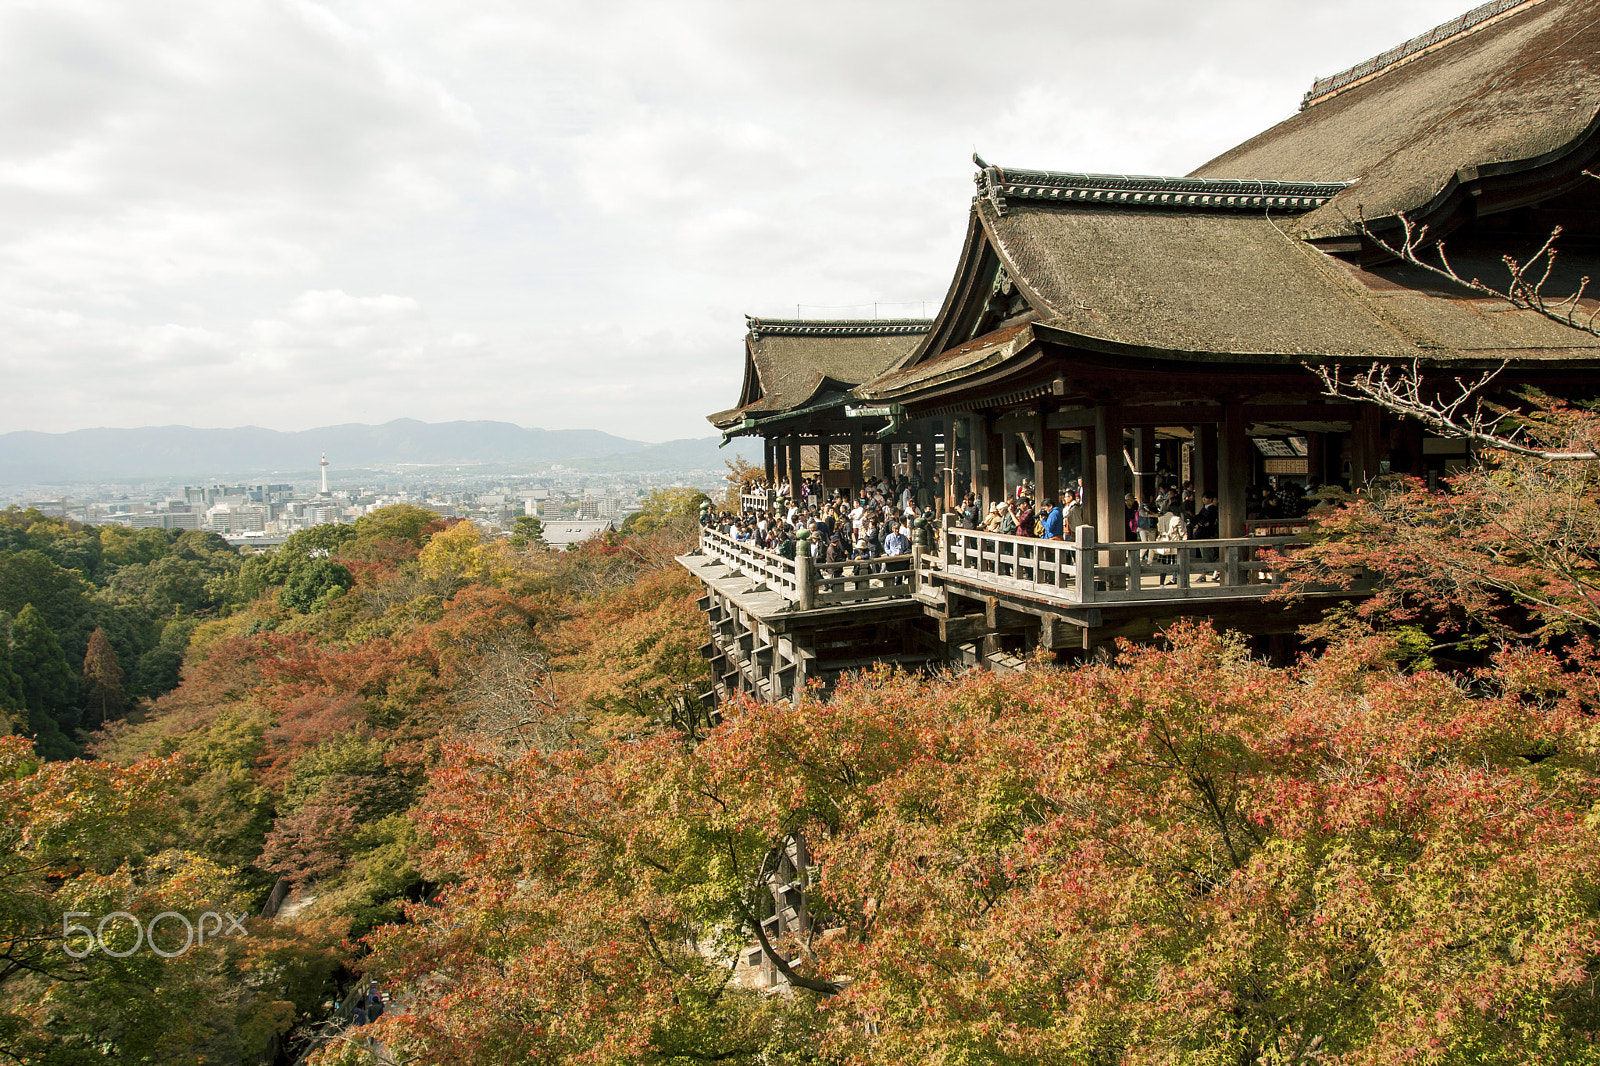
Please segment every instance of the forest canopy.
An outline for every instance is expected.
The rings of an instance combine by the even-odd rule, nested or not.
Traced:
[[[15,576],[0,681],[13,721],[37,732],[0,742],[0,828],[13,842],[0,905],[8,963],[0,967],[0,1044],[29,1061],[83,1062],[97,1048],[164,1061],[506,1063],[1587,1062],[1600,1035],[1600,832],[1593,509],[1600,469],[1500,455],[1456,476],[1442,491],[1394,478],[1320,515],[1314,544],[1281,563],[1293,579],[1322,585],[1359,566],[1380,576],[1378,592],[1324,616],[1293,663],[1267,663],[1244,637],[1192,621],[1088,663],[1035,658],[1022,673],[907,674],[880,667],[783,706],[736,699],[709,713],[700,586],[673,558],[693,543],[700,500],[680,494],[652,502],[653,521],[558,552],[405,507],[297,535],[275,552],[243,557],[204,538],[98,531],[11,513],[2,564]],[[242,932],[181,955],[70,953],[62,913],[238,913]],[[766,938],[776,875],[801,847],[809,872],[784,890],[809,916],[806,934]],[[1596,435],[1593,415],[1557,407],[1549,432],[1578,442]],[[349,1023],[378,981],[391,1007],[362,1029]],[[752,980],[752,956],[784,977],[777,995]]]

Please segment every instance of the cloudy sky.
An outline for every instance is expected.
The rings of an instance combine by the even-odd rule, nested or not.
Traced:
[[[1293,112],[1312,78],[1345,67],[1465,10],[1471,0],[1202,0],[1074,0],[1007,6],[942,0],[770,3],[752,0],[5,0],[0,14],[0,431],[170,424],[298,429],[347,421],[497,419],[546,428],[596,427],[646,441],[709,434],[703,415],[736,400],[744,314],[865,317],[933,313],[949,282],[967,217],[974,149],[1003,166],[1178,175]]]

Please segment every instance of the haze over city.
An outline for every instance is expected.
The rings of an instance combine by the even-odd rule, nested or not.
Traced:
[[[720,3],[553,5],[387,2],[81,2],[9,4],[0,14],[0,49],[7,71],[0,139],[0,322],[9,338],[0,362],[9,397],[0,431],[151,425],[309,427],[336,423],[487,418],[552,429],[595,428],[646,441],[709,435],[703,414],[729,406],[740,366],[742,314],[864,317],[932,313],[943,296],[963,231],[973,149],[1002,164],[1071,170],[1179,174],[1294,111],[1313,73],[1331,73],[1459,12],[1460,0],[1310,6],[1255,2],[1067,4],[1030,11],[1025,43],[1010,19],[956,3],[775,6]]]

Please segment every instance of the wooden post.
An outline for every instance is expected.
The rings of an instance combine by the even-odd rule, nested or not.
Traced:
[[[1094,582],[1095,548],[1096,534],[1095,527],[1081,524],[1075,531],[1076,544],[1075,561],[1075,580],[1079,603],[1090,603],[1094,597]]]
[[[798,538],[796,544],[795,567],[798,598],[797,604],[800,611],[807,611],[815,608],[815,568],[810,553],[808,538]]]
[[[983,415],[973,414],[967,417],[969,455],[970,491],[978,503],[986,509],[984,473],[986,464],[986,452],[987,437]]]
[[[1096,475],[1097,467],[1095,460],[1095,429],[1091,427],[1077,431],[1080,439],[1080,475],[1082,482],[1082,494],[1081,505],[1083,517],[1097,520],[1097,515],[1099,492],[1099,482]]]
[[[791,502],[798,506],[801,499],[802,465],[802,456],[801,447],[798,436],[791,435],[787,440],[787,455],[791,496]]]
[[[1314,480],[1325,485],[1328,480],[1326,469],[1326,442],[1327,434],[1320,432],[1308,432],[1307,437],[1307,474],[1308,482]]]
[[[912,566],[911,584],[913,595],[921,591],[921,572],[924,549],[919,539],[911,546]]]
[[[864,485],[862,469],[863,461],[863,446],[862,431],[858,429],[852,429],[849,444],[850,465],[849,476],[849,488],[853,499],[859,498]]]
[[[932,421],[924,420],[920,434],[918,476],[923,487],[931,496],[936,479],[936,456],[935,441]]]
[[[1061,501],[1060,470],[1060,430],[1045,428],[1041,430],[1043,443],[1040,457],[1042,473],[1036,478],[1037,501],[1041,504],[1046,500],[1055,500],[1059,505]]]
[[[764,438],[764,473],[769,487],[776,485],[776,462],[775,458],[776,444],[772,438]]]
[[[1192,464],[1196,511],[1199,507],[1204,494],[1217,492],[1217,427],[1215,423],[1206,423],[1195,428],[1194,447],[1194,458]]]
[[[1042,408],[1033,418],[1029,431],[1029,439],[1032,446],[1034,460],[1032,478],[1034,486],[1035,507],[1042,506],[1044,500],[1050,497],[1046,474],[1045,420]]]
[[[1246,532],[1246,500],[1250,470],[1249,442],[1243,407],[1239,404],[1225,404],[1223,414],[1223,423],[1219,434],[1218,457],[1219,490],[1218,495],[1220,538],[1242,538]]]
[[[1135,494],[1142,510],[1153,503],[1156,493],[1156,478],[1154,473],[1156,459],[1155,426],[1139,426],[1135,432],[1135,443],[1134,458],[1136,474],[1135,481]]]
[[[985,448],[985,509],[1006,499],[1005,469],[1008,456],[1006,435],[989,429],[986,433]]]
[[[1091,509],[1086,500],[1086,508],[1095,518],[1096,535],[1098,544],[1119,543],[1126,541],[1126,516],[1124,499],[1126,492],[1122,413],[1119,405],[1103,405],[1095,409],[1095,424],[1093,428],[1093,462],[1096,496]],[[1103,552],[1105,565],[1120,565],[1120,561]]]
[[[1404,452],[1405,470],[1398,469],[1400,457],[1398,452],[1391,456],[1397,461],[1393,473],[1404,473],[1425,478],[1426,470],[1422,452],[1423,443],[1423,426],[1413,419],[1406,418],[1399,421],[1397,431],[1399,448]]]
[[[1380,449],[1381,409],[1373,404],[1361,404],[1357,421],[1352,425],[1351,442],[1352,490],[1360,489],[1379,474]]]

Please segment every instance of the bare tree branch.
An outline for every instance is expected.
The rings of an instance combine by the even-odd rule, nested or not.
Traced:
[[[477,673],[460,695],[464,707],[456,729],[486,746],[517,754],[532,749],[549,752],[571,748],[577,744],[578,728],[584,720],[583,715],[561,706],[546,655],[524,635],[508,634],[484,651]]]
[[[1397,217],[1401,225],[1402,239],[1397,246],[1373,232],[1363,217],[1356,221],[1362,236],[1395,258],[1418,267],[1431,274],[1482,295],[1500,299],[1517,309],[1533,312],[1569,328],[1600,337],[1600,304],[1585,316],[1581,304],[1591,278],[1583,276],[1575,292],[1552,303],[1545,296],[1543,291],[1553,272],[1557,254],[1555,243],[1562,232],[1562,226],[1555,226],[1540,248],[1524,262],[1505,254],[1500,259],[1507,269],[1510,278],[1504,288],[1496,288],[1475,276],[1469,279],[1461,275],[1449,261],[1443,240],[1431,245],[1437,250],[1439,265],[1430,262],[1421,254],[1428,246],[1426,225],[1417,226],[1401,212]]]
[[[1334,398],[1371,401],[1394,413],[1412,417],[1440,436],[1464,440],[1505,452],[1549,461],[1592,461],[1600,458],[1593,449],[1549,449],[1519,438],[1514,430],[1503,429],[1510,412],[1487,405],[1480,394],[1505,368],[1505,362],[1471,383],[1455,377],[1455,396],[1434,395],[1425,385],[1419,361],[1413,361],[1409,366],[1400,368],[1375,362],[1364,372],[1349,372],[1338,366],[1310,366],[1323,383],[1325,393]]]
[[[1471,382],[1456,376],[1454,396],[1440,394],[1427,386],[1418,360],[1405,369],[1374,362],[1363,374],[1335,366],[1310,366],[1322,381],[1325,393],[1331,397],[1368,401],[1395,413],[1413,418],[1441,436],[1465,440],[1508,453],[1549,461],[1592,461],[1600,458],[1600,453],[1588,448],[1549,448],[1506,424],[1513,412],[1487,404],[1481,394],[1507,366],[1505,362]],[[1496,288],[1477,277],[1465,278],[1451,263],[1442,240],[1429,246],[1427,225],[1417,226],[1403,214],[1398,215],[1402,239],[1396,244],[1375,233],[1363,217],[1356,221],[1362,236],[1397,259],[1478,294],[1498,299],[1516,309],[1531,312],[1569,328],[1600,337],[1600,304],[1584,316],[1581,303],[1591,278],[1584,276],[1573,294],[1551,303],[1543,292],[1554,271],[1561,226],[1555,227],[1537,251],[1524,262],[1506,254],[1500,258],[1510,277],[1504,288]],[[1422,253],[1431,246],[1437,252],[1438,264],[1428,261]]]

